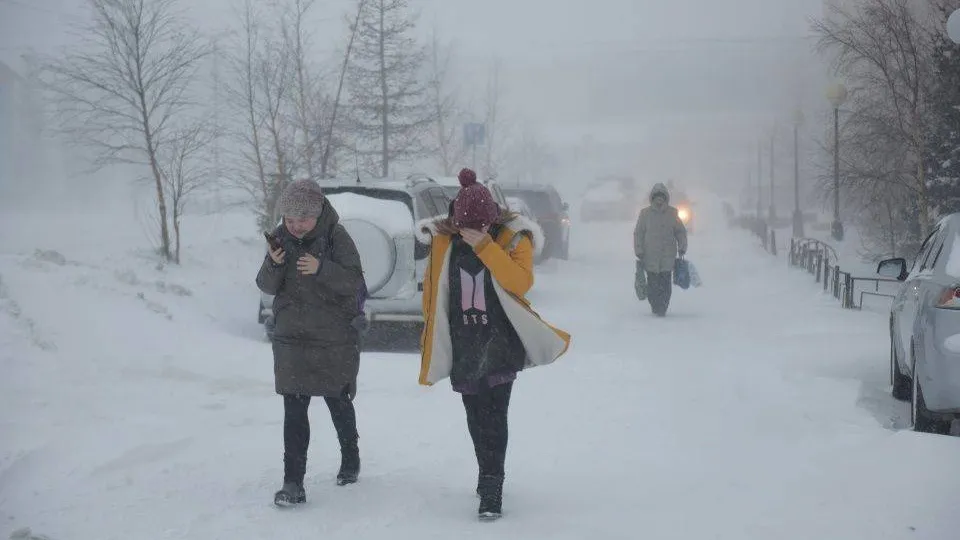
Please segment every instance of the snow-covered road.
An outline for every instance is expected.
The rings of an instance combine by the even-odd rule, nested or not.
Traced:
[[[332,483],[340,459],[326,410],[319,402],[312,410],[313,430],[305,507],[281,512],[270,504],[281,475],[281,401],[273,394],[271,354],[252,315],[256,297],[252,284],[261,248],[242,215],[196,225],[193,254],[183,268],[159,272],[146,260],[119,251],[99,261],[82,243],[56,238],[41,246],[5,239],[0,245],[0,519],[0,536],[25,526],[56,540],[350,538],[738,539],[949,540],[960,532],[960,439],[903,432],[906,407],[888,398],[885,319],[878,313],[843,311],[801,275],[756,248],[747,232],[726,229],[718,210],[704,203],[689,254],[706,284],[698,290],[675,291],[670,317],[657,320],[633,297],[632,224],[576,225],[571,260],[541,267],[532,299],[544,317],[574,334],[570,353],[554,365],[521,374],[513,396],[504,519],[492,525],[475,522],[475,465],[460,401],[445,383],[429,389],[416,386],[418,356],[410,353],[365,353],[357,402],[363,467],[361,483],[342,489]],[[34,256],[34,248],[59,250],[67,262],[50,255]]]

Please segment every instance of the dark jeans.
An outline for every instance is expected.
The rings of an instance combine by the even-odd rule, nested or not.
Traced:
[[[491,388],[485,387],[476,395],[463,394],[462,399],[466,412],[468,428],[473,442],[479,468],[480,475],[503,477],[508,437],[508,410],[513,382],[508,382]]]
[[[308,411],[311,397],[302,395],[284,395],[284,483],[294,482],[302,485],[305,476],[307,456],[310,439],[310,429]],[[358,437],[356,425],[356,416],[353,404],[348,398],[337,398],[325,397],[324,399],[329,410],[341,447],[357,444]]]
[[[647,272],[648,288],[648,300],[654,314],[662,316],[666,314],[672,294],[672,272],[669,271],[665,272]]]

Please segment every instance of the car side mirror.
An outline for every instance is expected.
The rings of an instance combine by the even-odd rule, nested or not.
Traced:
[[[904,258],[893,258],[879,262],[877,269],[877,274],[883,277],[895,279],[899,281],[905,281],[908,276],[907,263]]]

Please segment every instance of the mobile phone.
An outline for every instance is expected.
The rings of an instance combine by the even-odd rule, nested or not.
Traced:
[[[279,238],[272,234],[268,232],[264,232],[264,236],[268,243],[270,247],[271,251],[276,251],[283,247],[282,243]]]

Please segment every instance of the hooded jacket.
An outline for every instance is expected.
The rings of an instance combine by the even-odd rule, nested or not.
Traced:
[[[524,368],[550,364],[567,352],[571,335],[548,324],[532,309],[525,296],[533,284],[533,263],[535,252],[542,249],[542,234],[537,238],[538,229],[524,216],[514,216],[503,222],[495,238],[488,238],[475,247],[474,251],[492,276],[493,288],[509,321],[519,337],[525,352]],[[424,278],[423,309],[425,324],[421,339],[421,364],[419,384],[432,385],[450,376],[453,363],[453,349],[449,319],[449,267],[453,236],[438,228],[442,220],[427,220],[418,225],[422,242],[431,244],[430,256]]]
[[[678,215],[678,210],[674,207],[669,205],[670,197],[667,187],[661,183],[657,183],[652,189],[650,195],[651,205],[641,211],[634,230],[634,245],[636,257],[642,261],[645,271],[653,273],[660,273],[673,271],[678,252],[687,252],[687,231]],[[659,209],[652,204],[653,198],[657,195],[664,195],[667,199],[667,204]]]

